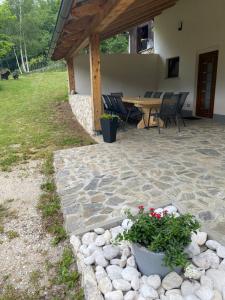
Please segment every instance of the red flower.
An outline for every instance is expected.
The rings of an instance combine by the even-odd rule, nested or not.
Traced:
[[[161,214],[156,214],[156,218],[159,219],[161,219]]]
[[[149,208],[150,211],[154,211],[156,209],[154,208]]]
[[[138,206],[139,210],[144,210],[144,206],[142,205],[140,205]]]

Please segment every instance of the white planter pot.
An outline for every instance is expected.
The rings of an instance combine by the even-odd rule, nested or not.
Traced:
[[[132,244],[133,253],[139,270],[141,273],[147,276],[154,275],[158,275],[162,277],[166,276],[169,272],[174,271],[178,273],[180,273],[182,269],[178,267],[173,270],[172,270],[164,265],[164,261],[163,260],[166,254],[162,253],[157,253],[149,251],[148,249],[137,244]]]

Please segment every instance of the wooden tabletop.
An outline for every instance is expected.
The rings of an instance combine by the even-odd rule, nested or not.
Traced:
[[[160,98],[152,98],[136,97],[128,97],[126,96],[122,98],[123,102],[130,103],[137,105],[146,106],[156,105],[160,105],[162,101],[162,99]]]

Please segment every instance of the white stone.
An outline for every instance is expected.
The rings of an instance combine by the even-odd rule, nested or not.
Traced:
[[[104,237],[107,245],[110,244],[110,243],[112,236],[110,231],[108,230],[106,230],[104,234]]]
[[[78,237],[74,235],[73,234],[70,238],[70,242],[72,245],[74,249],[75,253],[77,253],[81,245],[81,241],[80,241],[79,237]]]
[[[124,219],[122,223],[122,227],[124,230],[128,230],[132,227],[133,223],[130,219]]]
[[[131,284],[127,281],[123,279],[116,279],[112,281],[113,286],[116,290],[120,290],[124,292],[130,291],[131,289]]]
[[[222,294],[224,300],[225,298],[225,285],[222,290]]]
[[[122,255],[121,257],[119,266],[122,268],[124,268],[126,266],[127,262],[127,257]]]
[[[198,280],[205,272],[203,269],[198,268],[192,264],[191,264],[186,267],[184,275],[186,278]]]
[[[147,280],[147,284],[153,288],[157,290],[160,286],[161,284],[161,279],[159,275],[152,275],[148,277]]]
[[[166,211],[170,214],[177,212],[177,208],[175,206],[171,205],[166,207],[165,206],[164,211]]]
[[[207,234],[206,232],[202,232],[198,231],[197,233],[193,233],[192,236],[192,241],[194,241],[200,246],[204,245],[206,242],[207,238]]]
[[[110,260],[110,264],[112,265],[116,265],[120,266],[120,262],[121,260],[117,258]]]
[[[149,285],[145,285],[145,284],[140,287],[140,292],[142,296],[146,298],[149,297],[151,299],[156,299],[158,298],[158,294],[156,290],[155,290],[151,287]]]
[[[101,235],[105,233],[105,229],[103,228],[97,228],[93,230],[95,231],[94,232],[99,235]]]
[[[85,258],[84,257],[84,262],[86,265],[90,265],[94,264],[95,260],[95,256],[93,253],[92,255]]]
[[[174,289],[166,291],[166,295],[165,293],[166,296],[171,295],[181,295],[181,290],[179,289]]]
[[[136,291],[130,291],[126,293],[124,297],[124,300],[136,300],[136,299],[138,295]]]
[[[85,234],[84,234],[82,238],[82,244],[88,245],[95,242],[95,240],[97,236],[98,235],[94,232],[89,232]]]
[[[123,269],[121,274],[124,279],[128,281],[132,281],[134,278],[135,277],[139,277],[139,273],[136,268],[130,267],[129,266],[127,267],[124,269]]]
[[[217,250],[218,246],[220,246],[220,244],[216,241],[212,240],[208,240],[207,242],[206,240],[206,245],[209,249],[213,250]]]
[[[200,282],[202,286],[207,286],[211,288],[212,290],[214,286],[213,281],[211,278],[205,275],[202,275],[200,279]]]
[[[192,259],[193,263],[197,266],[203,269],[209,269],[210,267],[213,268],[218,268],[220,262],[219,258],[216,254],[216,253],[211,250],[206,250],[208,251],[203,252],[197,256],[194,256]]]
[[[103,277],[103,278],[99,280],[98,285],[99,290],[105,295],[106,294],[109,292],[111,292],[113,287],[111,281],[108,277]]]
[[[225,257],[225,247],[221,245],[219,245],[217,249],[217,254],[219,257],[224,259]]]
[[[127,266],[134,267],[136,267],[136,264],[134,256],[132,256],[128,258],[127,261]]]
[[[110,230],[112,237],[113,241],[118,235],[118,234],[123,233],[124,230],[122,226],[116,226],[118,227],[114,227],[110,229]]]
[[[182,283],[181,288],[181,294],[184,296],[192,295],[194,292],[200,288],[200,286],[199,282],[195,281],[192,281],[192,282],[188,280],[186,280]]]
[[[184,296],[184,300],[198,300],[200,299],[196,296],[192,294],[193,295],[189,295],[185,297]]]
[[[140,286],[140,281],[138,277],[133,277],[133,279],[131,281],[131,287],[134,288],[132,289],[136,291],[139,290]]]
[[[165,290],[161,285],[160,287],[157,291],[159,295],[160,297],[160,295],[164,295],[165,294]]]
[[[93,255],[95,256],[95,261],[96,265],[103,266],[101,267],[106,267],[108,264],[108,262],[105,258],[102,251],[95,251]]]
[[[104,246],[106,242],[104,235],[101,235],[97,236],[97,237],[95,241],[95,245],[99,247]]]
[[[106,259],[110,260],[118,256],[120,251],[120,250],[118,246],[111,245],[107,245],[103,247],[103,254]]]
[[[96,246],[95,243],[91,243],[88,247],[87,249],[90,254],[93,254],[97,249],[97,251],[102,249],[99,248],[101,247]]]
[[[86,245],[81,245],[79,249],[80,253],[81,253],[85,255],[84,251],[86,251],[88,246]],[[89,256],[89,255],[88,254],[88,256]]]
[[[124,247],[122,251],[122,256],[127,258],[131,255],[131,251],[129,247]]]
[[[87,245],[82,245],[85,246],[86,246],[86,248],[82,248],[82,252],[85,257],[91,256],[92,254],[92,253],[89,249]]]
[[[193,241],[185,248],[185,253],[187,253],[189,258],[193,258],[193,256],[199,255],[201,252],[199,245],[198,246],[197,242]]]
[[[223,259],[220,264],[218,269],[221,270],[225,271],[225,259]]]
[[[106,294],[105,295],[105,300],[123,300],[123,295],[122,291],[114,291],[110,292]]]
[[[222,294],[217,290],[214,290],[214,296],[212,300],[223,300]],[[225,296],[224,294],[224,298],[225,300]]]
[[[164,211],[164,209],[162,208],[159,208],[155,209],[154,213],[155,212],[156,213],[160,213],[161,215]]]
[[[143,275],[140,280],[141,283],[146,284],[147,284],[148,277],[145,275]]]
[[[122,277],[122,270],[124,270],[120,267],[115,265],[111,265],[106,268],[107,273],[111,280],[117,279],[121,279]]]
[[[169,300],[183,300],[183,297],[181,295],[177,294],[170,294],[166,296],[165,296],[162,298],[160,299]]]
[[[141,295],[138,295],[137,300],[146,300],[146,298]]]
[[[196,296],[200,298],[198,299],[205,300],[212,300],[212,299],[214,295],[214,294],[211,288],[206,286],[201,286],[195,293]]]
[[[104,268],[100,266],[96,266],[96,270],[95,274],[97,282],[101,281],[99,280],[101,279],[108,276],[107,275],[107,274]]]
[[[179,288],[181,285],[183,281],[182,277],[180,276],[175,272],[172,272],[165,276],[165,277],[162,282],[162,285],[164,289],[168,290],[176,288]]]
[[[211,270],[207,270],[206,275],[208,277],[212,279],[213,280],[214,288],[215,289],[220,290],[218,291],[222,292],[223,288],[225,285],[225,271],[221,270],[209,269]]]

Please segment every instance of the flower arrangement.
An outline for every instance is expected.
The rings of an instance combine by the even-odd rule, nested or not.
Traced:
[[[139,206],[139,211],[137,215],[132,215],[130,211],[126,211],[127,218],[133,222],[131,228],[118,235],[117,241],[125,240],[142,246],[155,253],[164,253],[165,255],[164,262],[165,266],[172,268],[179,267],[186,267],[188,264],[188,258],[185,249],[191,241],[191,234],[200,228],[200,224],[195,218],[195,217],[189,214],[178,215],[170,214],[165,210],[160,213],[153,208],[146,210],[143,206]]]

